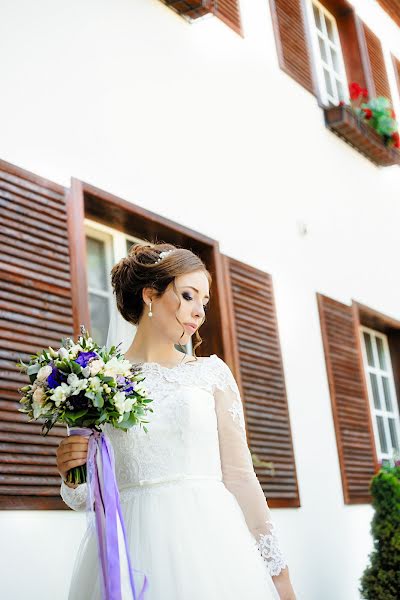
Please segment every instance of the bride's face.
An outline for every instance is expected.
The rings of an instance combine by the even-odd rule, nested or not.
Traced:
[[[164,335],[170,339],[174,344],[187,344],[190,338],[199,327],[203,320],[205,315],[206,306],[209,301],[209,286],[207,277],[203,271],[196,271],[175,277],[176,294],[171,281],[161,298],[153,297],[152,306],[152,324],[163,331]],[[148,313],[148,307],[145,311],[145,317]],[[189,324],[195,325],[193,329]]]

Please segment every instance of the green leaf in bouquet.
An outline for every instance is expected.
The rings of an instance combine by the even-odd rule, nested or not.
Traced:
[[[100,374],[97,375],[101,381],[105,383],[110,383],[114,384],[109,387],[115,387],[116,385],[116,383],[113,377],[109,376],[105,376]]]
[[[87,409],[82,409],[78,411],[66,411],[65,413],[65,417],[74,422],[78,419],[86,415],[88,411]]]
[[[107,419],[108,415],[107,411],[103,411],[100,416],[98,420],[96,421],[99,423],[101,423]]]
[[[28,376],[35,375],[37,374],[40,369],[40,365],[36,363],[35,364],[29,365],[27,369],[27,372]]]
[[[74,361],[70,361],[70,365],[73,373],[77,374],[77,375],[81,373],[82,369],[82,368],[79,364]]]
[[[133,413],[128,413],[128,419],[121,421],[121,423],[115,423],[114,427],[121,429],[128,429],[137,424],[138,420],[135,414]]]
[[[94,406],[98,408],[102,408],[104,405],[104,400],[102,396],[101,392],[96,392],[94,398],[93,397],[93,402]]]

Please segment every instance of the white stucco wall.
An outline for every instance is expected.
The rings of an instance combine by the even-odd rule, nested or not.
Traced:
[[[266,270],[273,276],[301,503],[301,508],[273,510],[299,600],[358,600],[358,582],[373,544],[369,534],[371,506],[344,506],[339,466],[316,301],[317,290],[346,303],[352,298],[399,319],[398,237],[400,168],[379,169],[326,129],[315,98],[279,69],[268,0],[241,0],[244,40],[213,16],[191,25],[157,0],[71,0],[67,3],[53,0],[1,0],[0,9],[1,92],[0,97],[0,158],[67,186],[72,175],[219,240],[222,252]],[[73,559],[86,524],[84,514],[60,511],[1,511],[0,516],[0,595],[8,600],[65,600]],[[372,1],[360,3],[371,28],[385,32],[386,54],[390,48],[400,59],[400,35]],[[400,116],[399,102],[391,72],[395,108]],[[301,236],[298,223],[306,223],[309,233]]]

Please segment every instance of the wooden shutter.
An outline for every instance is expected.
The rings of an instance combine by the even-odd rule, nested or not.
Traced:
[[[56,448],[65,434],[65,427],[55,426],[45,438],[41,434],[41,423],[29,423],[27,415],[18,412],[20,395],[18,389],[30,381],[15,367],[19,359],[27,361],[32,354],[49,345],[57,348],[62,338],[72,334],[71,288],[64,188],[4,162],[0,161],[0,362],[1,366],[0,385],[0,509],[56,509],[67,508],[59,497],[60,477],[56,468]]]
[[[377,0],[381,6],[395,22],[396,24],[400,26],[400,0]]]
[[[374,90],[368,89],[370,97],[375,96],[384,96],[391,100],[391,95],[381,43],[379,39],[364,23],[363,26],[366,44],[367,52],[371,69],[372,78],[373,80]]]
[[[396,81],[399,93],[400,95],[400,59],[399,59],[393,55],[391,55],[392,59],[392,61],[395,73]]]
[[[344,499],[346,504],[369,503],[371,499],[369,488],[371,479],[376,471],[376,455],[367,390],[364,376],[357,320],[353,308],[318,293],[317,296],[332,408],[341,471]]]
[[[245,412],[247,432],[250,449],[260,460],[273,463],[275,471],[274,476],[268,467],[254,467],[270,507],[300,506],[300,502],[287,401],[271,276],[266,273],[229,257],[224,256],[227,297],[227,308],[232,326],[233,365],[238,382],[241,388]]]
[[[213,13],[230,27],[242,36],[241,19],[239,5],[239,0],[162,0],[166,4],[182,15],[191,19],[196,19],[201,17],[208,13]]]
[[[304,20],[301,0],[270,0],[270,6],[280,67],[284,71],[301,85],[309,91],[313,93],[313,84],[309,50],[306,39],[306,30],[304,24]]]
[[[213,0],[213,10],[215,15],[224,22],[235,31],[241,35],[242,35],[241,19],[240,15],[239,0]]]

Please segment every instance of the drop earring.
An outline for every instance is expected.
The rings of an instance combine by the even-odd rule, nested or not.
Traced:
[[[150,301],[148,316],[151,318],[153,314],[151,309],[152,301]]]

